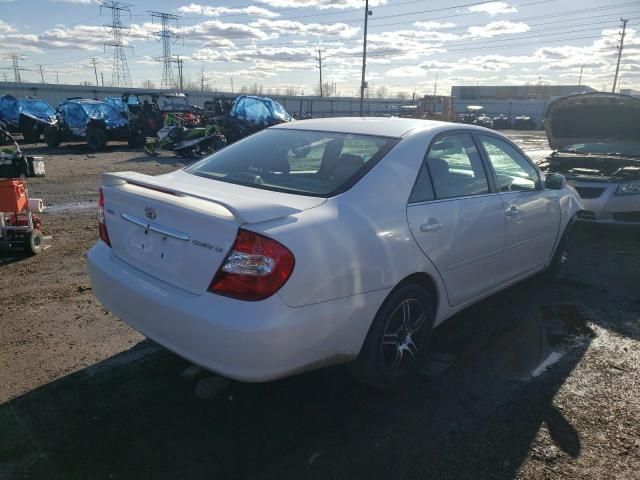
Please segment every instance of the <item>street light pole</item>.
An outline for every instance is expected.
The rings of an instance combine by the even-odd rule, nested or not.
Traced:
[[[363,49],[362,72],[361,84],[360,95],[360,116],[363,116],[363,112],[364,92],[366,84],[365,80],[366,62],[367,31],[368,21],[368,17],[372,12],[369,11],[368,4],[368,0],[365,0],[365,7],[364,30]]]

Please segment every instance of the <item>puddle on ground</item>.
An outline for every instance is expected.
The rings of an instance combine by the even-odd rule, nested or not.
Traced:
[[[594,338],[595,334],[588,324],[592,321],[585,309],[578,305],[566,304],[554,306],[543,306],[539,314],[533,315],[485,342],[485,351],[479,351],[465,360],[481,366],[490,375],[509,379],[524,380],[534,378],[540,375],[549,367],[559,361],[570,348],[572,343],[580,338]],[[454,355],[440,351],[431,351],[417,372],[422,376],[434,379],[442,375],[455,365],[456,359]]]

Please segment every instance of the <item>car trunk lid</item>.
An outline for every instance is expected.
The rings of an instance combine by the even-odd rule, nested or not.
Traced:
[[[215,274],[235,240],[238,229],[241,225],[253,224],[293,215],[323,203],[326,199],[268,192],[244,186],[232,185],[179,172],[156,177],[130,172],[103,174],[102,185],[104,200],[105,220],[113,252],[119,259],[140,270],[171,285],[195,294],[205,292]]]

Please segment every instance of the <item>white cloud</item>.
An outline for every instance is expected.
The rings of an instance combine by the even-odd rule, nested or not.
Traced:
[[[430,30],[434,30],[452,28],[456,26],[456,23],[450,22],[425,21],[424,21],[418,21],[414,22],[414,26],[425,29]]]
[[[57,3],[65,3],[81,5],[89,5],[96,4],[100,3],[96,0],[51,0],[52,2]]]
[[[10,33],[15,31],[15,30],[12,26],[0,19],[0,34],[6,33]]]
[[[276,37],[266,33],[252,24],[234,23],[227,23],[217,20],[208,20],[195,25],[181,27],[175,30],[176,33],[184,37],[194,38],[209,41],[216,40],[220,38],[247,39],[264,40]]]
[[[514,7],[505,2],[499,1],[495,1],[472,6],[467,9],[471,12],[478,13],[486,13],[492,16],[499,14],[503,14],[517,12],[517,8]]]
[[[482,26],[472,26],[468,28],[469,36],[472,37],[488,38],[500,35],[519,33],[526,32],[530,30],[529,26],[525,23],[521,22],[501,21],[494,21]]]
[[[188,5],[179,7],[176,11],[178,14],[187,15],[193,14],[214,17],[219,17],[220,15],[243,14],[268,18],[274,18],[280,16],[280,14],[261,7],[251,6],[240,8],[218,7],[213,7],[192,3]]]
[[[361,28],[350,26],[344,23],[333,23],[329,24],[321,23],[305,23],[289,20],[278,20],[260,19],[249,24],[250,26],[271,31],[278,34],[308,35],[319,36],[338,36],[342,38],[346,38],[353,37]]]
[[[335,9],[362,8],[363,4],[362,0],[264,0],[265,3],[277,8],[302,8]],[[388,0],[369,0],[369,7],[373,7],[386,4]]]

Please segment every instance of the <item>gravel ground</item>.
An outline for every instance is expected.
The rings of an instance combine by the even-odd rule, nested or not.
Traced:
[[[66,479],[141,478],[475,478],[578,478],[601,479],[640,478],[640,293],[640,231],[579,226],[575,232],[568,280],[557,284],[535,277],[488,299],[445,322],[434,334],[433,351],[416,379],[396,392],[378,393],[353,382],[343,366],[334,367],[267,384],[225,383],[205,372],[188,369],[189,363],[147,341],[105,310],[92,296],[83,256],[96,239],[95,201],[101,171],[130,170],[157,175],[182,166],[181,160],[168,155],[152,159],[119,144],[102,153],[88,154],[81,145],[72,145],[56,151],[33,147],[30,153],[46,155],[47,178],[29,180],[30,196],[42,196],[50,208],[43,216],[45,234],[54,235],[51,248],[38,257],[0,253],[0,478]],[[533,157],[542,159],[549,150],[541,132],[507,132]]]

